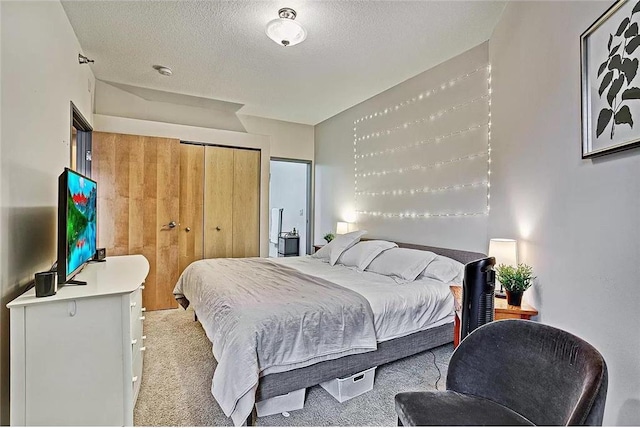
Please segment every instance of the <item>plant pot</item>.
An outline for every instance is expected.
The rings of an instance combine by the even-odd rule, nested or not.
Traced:
[[[507,302],[509,305],[516,306],[521,306],[523,292],[513,292],[506,290]]]

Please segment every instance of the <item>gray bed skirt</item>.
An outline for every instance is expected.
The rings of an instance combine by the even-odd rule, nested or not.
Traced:
[[[453,342],[453,322],[405,336],[379,343],[377,350],[343,357],[337,359],[321,362],[310,366],[281,373],[273,373],[260,378],[259,384],[256,394],[256,401],[260,401],[301,389],[317,385],[322,382],[340,377],[347,377],[370,368],[401,359],[445,344]]]

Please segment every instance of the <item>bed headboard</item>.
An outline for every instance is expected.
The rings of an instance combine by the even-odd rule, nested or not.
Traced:
[[[486,255],[481,253],[462,250],[437,247],[414,244],[396,242],[399,247],[419,250],[428,251],[453,259],[465,264],[480,259],[487,257]],[[362,238],[362,240],[368,240],[381,239],[383,238]]]

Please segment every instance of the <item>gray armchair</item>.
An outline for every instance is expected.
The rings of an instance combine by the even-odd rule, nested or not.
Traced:
[[[447,375],[445,391],[411,392],[396,394],[395,402],[399,425],[411,426],[440,425],[602,425],[607,389],[607,367],[601,355],[594,347],[574,335],[553,327],[531,321],[517,320],[504,320],[490,323],[477,329],[462,341],[451,357]]]

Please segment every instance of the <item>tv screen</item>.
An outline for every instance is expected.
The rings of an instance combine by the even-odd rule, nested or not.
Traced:
[[[97,183],[91,179],[66,168],[59,178],[58,234],[58,280],[60,284],[67,282],[77,273],[84,264],[94,256],[97,244],[96,237],[97,224],[96,220],[97,202]]]

